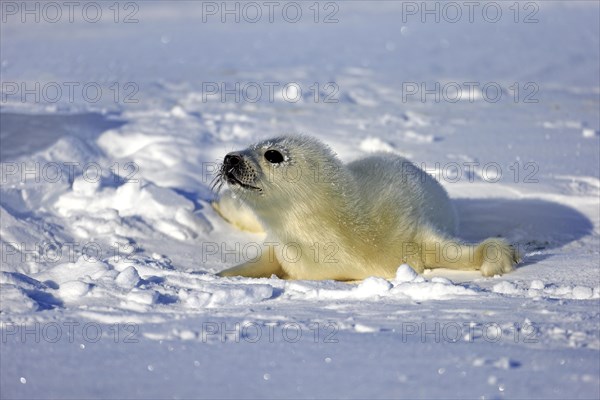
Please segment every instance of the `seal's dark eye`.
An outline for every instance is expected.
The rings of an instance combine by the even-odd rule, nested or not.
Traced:
[[[274,150],[267,150],[264,155],[265,159],[269,162],[275,164],[281,163],[284,159],[283,155],[278,151]]]

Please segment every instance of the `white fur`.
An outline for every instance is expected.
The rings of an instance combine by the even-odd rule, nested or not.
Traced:
[[[407,263],[420,274],[426,268],[442,267],[465,270],[480,270],[485,277],[512,271],[519,257],[515,250],[502,239],[488,239],[478,245],[466,245],[453,238],[457,224],[455,212],[446,192],[437,181],[404,158],[388,154],[377,155],[343,165],[330,149],[316,139],[304,136],[285,136],[257,144],[239,153],[254,176],[252,184],[261,190],[247,189],[235,184],[229,185],[236,198],[229,192],[215,206],[226,219],[238,226],[256,228],[257,219],[267,233],[266,245],[261,258],[221,272],[221,276],[267,277],[273,274],[290,279],[314,279],[357,280],[372,276],[393,278],[399,265]],[[273,165],[264,159],[264,153],[272,148],[284,154],[285,162]],[[243,206],[233,207],[241,199]]]
[[[225,191],[220,197],[218,202],[212,203],[213,208],[226,220],[241,230],[256,233],[264,232],[263,228],[256,216],[246,204],[240,201],[238,197],[231,191]]]

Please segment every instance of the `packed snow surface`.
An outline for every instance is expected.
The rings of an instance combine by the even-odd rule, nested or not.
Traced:
[[[597,2],[500,2],[475,8],[472,16],[464,3],[428,3],[434,14],[424,12],[422,2],[357,2],[281,3],[269,21],[269,8],[259,1],[262,18],[239,2],[239,21],[222,11],[222,2],[133,2],[96,4],[102,13],[97,22],[92,8],[75,8],[70,22],[66,4],[59,18],[48,5],[24,14],[22,2],[3,2],[0,30],[2,89],[0,137],[1,178],[0,201],[1,266],[0,273],[0,398],[600,398],[600,10]],[[215,273],[253,257],[264,235],[239,231],[214,212],[210,184],[220,160],[228,152],[281,133],[310,133],[331,146],[345,163],[379,151],[406,156],[437,178],[451,195],[461,220],[459,236],[470,243],[501,235],[520,248],[525,261],[508,275],[484,278],[477,272],[427,271],[421,275],[400,262],[394,280],[372,277],[356,283],[216,277]]]

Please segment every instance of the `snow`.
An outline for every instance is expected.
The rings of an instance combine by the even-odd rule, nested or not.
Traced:
[[[304,19],[290,24],[276,14],[275,21],[221,23],[219,16],[204,15],[201,3],[121,3],[120,21],[134,10],[139,23],[115,23],[107,2],[100,23],[89,23],[76,12],[71,24],[66,8],[59,23],[22,21],[10,8],[22,3],[2,2],[1,46],[2,54],[0,225],[1,244],[0,293],[0,397],[5,398],[576,398],[600,398],[600,76],[600,22],[597,2],[521,2],[517,24],[512,3],[501,3],[503,19],[497,23],[486,22],[477,11],[471,24],[466,7],[458,23],[426,21],[402,8],[421,2],[336,2],[338,23],[315,23],[308,3],[302,3]],[[486,279],[476,272],[426,270],[422,276],[400,262],[394,280],[371,277],[361,282],[303,281],[217,277],[215,273],[251,258],[265,235],[240,231],[222,219],[211,206],[210,182],[225,153],[285,132],[309,133],[328,143],[345,163],[376,152],[390,152],[410,158],[440,181],[452,197],[460,218],[460,238],[472,242],[500,235],[519,246],[525,261],[511,274]],[[102,95],[95,103],[81,89],[87,83],[100,86]],[[21,82],[33,88],[40,82],[39,100],[31,93],[22,100]],[[320,2],[320,21],[334,9]],[[437,84],[448,91],[422,97]],[[494,103],[489,97],[499,85],[503,96]],[[522,22],[536,8],[535,23]],[[262,89],[261,97],[251,102],[256,86]],[[71,100],[66,82],[76,82]],[[53,102],[56,84],[64,90]]]
[[[418,278],[418,274],[408,265],[407,264],[404,264],[400,265],[396,272],[395,282],[408,282],[413,281]]]

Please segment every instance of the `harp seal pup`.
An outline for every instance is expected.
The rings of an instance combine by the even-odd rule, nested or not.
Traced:
[[[220,272],[221,276],[268,277],[274,274],[285,279],[322,280],[359,280],[372,276],[394,279],[397,268],[404,262],[421,274],[426,268],[447,268],[459,270],[479,270],[484,277],[510,272],[520,259],[515,249],[502,239],[491,238],[474,245],[462,243],[454,237],[457,225],[456,214],[447,193],[437,181],[405,158],[390,154],[375,155],[344,165],[327,145],[310,136],[283,136],[255,144],[244,150],[227,153],[215,182],[219,189],[227,182],[229,189],[214,204],[215,209],[226,219],[240,228],[255,232],[263,229],[267,236],[258,256],[240,265]]]

